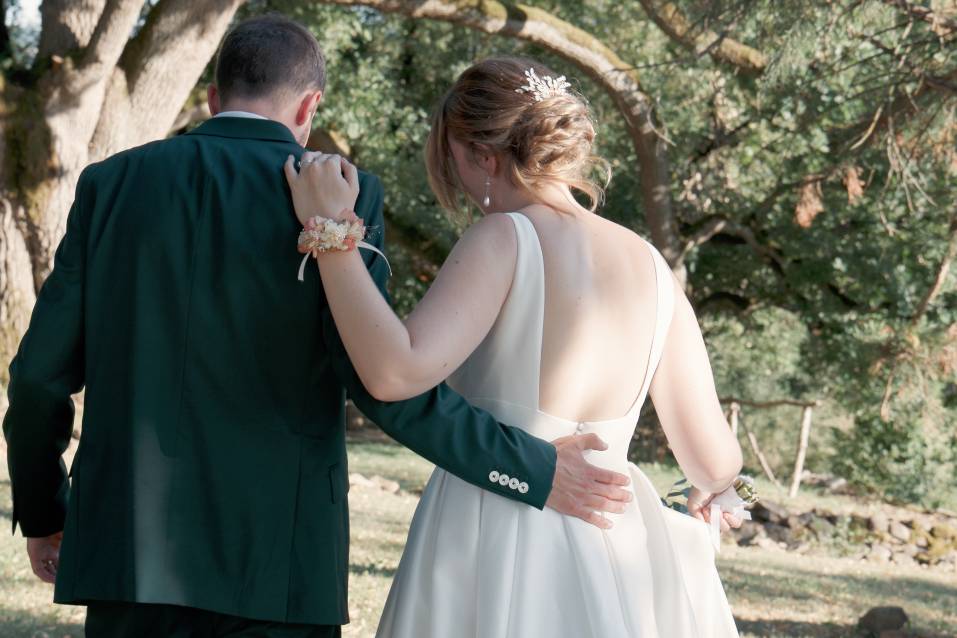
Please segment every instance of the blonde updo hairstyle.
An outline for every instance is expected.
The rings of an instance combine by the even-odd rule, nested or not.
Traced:
[[[450,147],[450,138],[462,143],[474,153],[486,149],[499,158],[504,176],[514,185],[531,192],[544,183],[553,182],[563,183],[588,196],[592,212],[601,204],[610,175],[610,164],[593,153],[595,128],[589,107],[583,98],[569,89],[562,93],[550,95],[537,102],[534,93],[515,90],[527,84],[526,70],[533,69],[539,78],[558,75],[539,62],[515,57],[495,57],[478,62],[462,73],[440,102],[433,116],[431,129],[426,148],[426,164],[430,186],[442,208],[454,212],[468,210],[468,204]],[[601,184],[591,177],[597,173],[603,178]]]

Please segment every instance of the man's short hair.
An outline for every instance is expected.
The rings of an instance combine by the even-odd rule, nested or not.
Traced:
[[[236,26],[226,35],[217,55],[215,81],[223,102],[233,98],[257,99],[285,93],[294,95],[310,90],[323,90],[325,86],[325,59],[318,41],[307,28],[288,18],[277,14],[271,14],[245,20]]]

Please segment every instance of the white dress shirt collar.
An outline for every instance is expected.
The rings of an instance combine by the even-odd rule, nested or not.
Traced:
[[[265,120],[270,119],[255,113],[244,111],[240,111],[229,111],[221,112],[213,117],[237,117],[253,119],[258,119]]]

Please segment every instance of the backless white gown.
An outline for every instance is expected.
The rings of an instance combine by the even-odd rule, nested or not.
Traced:
[[[500,420],[547,440],[582,432],[595,432],[610,446],[607,451],[586,453],[590,463],[631,475],[634,498],[624,514],[609,514],[615,525],[608,532],[550,509],[540,510],[483,490],[436,468],[416,510],[405,549],[377,631],[377,638],[724,638],[738,635],[716,568],[707,524],[664,507],[646,475],[626,457],[639,412],[660,359],[673,308],[673,284],[665,260],[648,242],[657,274],[656,326],[646,370],[636,370],[635,386],[643,378],[632,408],[619,419],[579,423],[545,414],[538,407],[545,290],[543,256],[535,228],[525,215],[510,212],[518,236],[518,256],[511,291],[489,335],[448,381],[453,388]]]

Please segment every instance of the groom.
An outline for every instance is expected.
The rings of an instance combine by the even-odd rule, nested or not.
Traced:
[[[64,237],[11,370],[8,413],[3,423],[14,499],[13,524],[21,526],[35,574],[55,586],[55,602],[88,605],[86,636],[337,636],[347,620],[348,523],[344,406],[347,393],[361,410],[398,441],[461,478],[505,497],[605,524],[597,512],[622,510],[626,478],[586,465],[581,451],[603,445],[592,435],[547,443],[497,421],[443,385],[409,401],[385,403],[374,400],[362,387],[337,336],[316,269],[307,269],[305,282],[298,282],[297,224],[282,171],[284,158],[301,154],[325,85],[324,58],[309,31],[283,17],[269,16],[243,22],[228,34],[218,55],[215,86],[208,91],[213,118],[188,134],[127,151],[87,168],[80,177]],[[375,176],[363,174],[357,210],[369,226],[382,228],[382,188]],[[86,388],[82,439],[68,480],[61,457],[73,431],[73,394]],[[385,293],[385,262],[369,255],[366,262]],[[506,474],[518,481],[495,481]],[[382,248],[381,232],[372,241]]]

